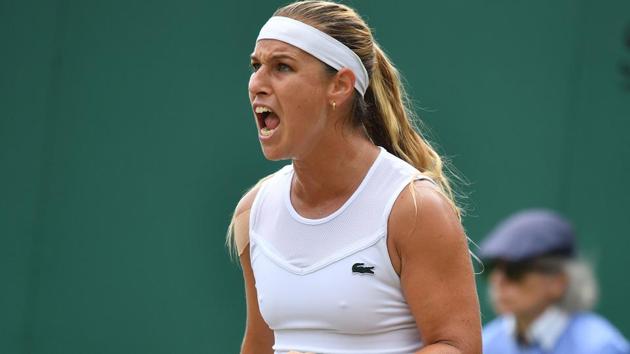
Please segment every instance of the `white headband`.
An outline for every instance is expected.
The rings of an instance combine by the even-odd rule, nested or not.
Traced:
[[[348,68],[352,70],[356,78],[354,86],[363,96],[365,93],[369,84],[369,79],[368,74],[359,57],[349,48],[331,36],[311,26],[299,21],[287,17],[275,16],[269,19],[261,29],[257,41],[263,39],[276,39],[292,45],[303,50],[337,70],[344,68]]]

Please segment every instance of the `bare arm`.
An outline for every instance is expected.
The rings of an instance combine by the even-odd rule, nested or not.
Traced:
[[[273,354],[272,347],[274,343],[273,331],[268,326],[262,317],[260,313],[255,285],[255,281],[251,265],[249,251],[249,218],[251,206],[259,188],[254,188],[243,197],[239,203],[235,213],[234,230],[236,243],[245,283],[247,314],[246,327],[241,349],[241,354]]]
[[[444,354],[472,354],[481,353],[481,328],[479,306],[475,285],[474,276],[465,235],[458,217],[444,196],[437,191],[433,185],[425,181],[420,181],[401,193],[392,210],[388,226],[390,239],[394,246],[395,254],[394,266],[398,268],[404,293],[416,322],[425,346],[417,354],[439,353]],[[413,199],[415,195],[417,211]]]

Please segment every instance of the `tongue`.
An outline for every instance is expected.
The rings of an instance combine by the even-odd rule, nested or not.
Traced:
[[[266,127],[271,130],[275,129],[279,124],[279,119],[274,113],[270,113],[264,120],[265,124]]]

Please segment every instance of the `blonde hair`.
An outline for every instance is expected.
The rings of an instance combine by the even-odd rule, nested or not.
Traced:
[[[371,30],[357,12],[348,6],[328,1],[298,1],[275,10],[274,16],[288,17],[310,25],[326,33],[339,41],[355,52],[360,58],[370,77],[370,83],[363,98],[357,91],[355,95],[350,123],[356,126],[362,126],[374,144],[384,147],[387,151],[411,164],[425,175],[435,181],[452,206],[461,221],[462,209],[457,205],[455,194],[445,173],[446,167],[441,157],[417,129],[416,124],[420,124],[415,115],[403,85],[398,71],[374,39]],[[233,249],[233,217],[228,232],[227,244]],[[336,71],[329,66],[330,71]]]
[[[403,85],[398,71],[374,39],[371,30],[357,12],[348,6],[328,1],[298,1],[285,6],[277,10],[273,15],[289,17],[310,25],[328,34],[348,47],[358,55],[370,76],[370,82],[364,97],[355,91],[352,119],[352,124],[363,127],[374,144],[384,147],[389,152],[411,164],[421,172],[435,181],[446,196],[461,220],[462,209],[458,207],[453,189],[445,172],[446,168],[445,163],[428,141],[419,131],[417,126],[420,122],[415,115],[412,105]]]
[[[239,256],[235,238],[234,227],[235,229],[235,220],[238,215],[236,209],[232,215],[230,223],[227,230],[226,237],[226,244],[230,256],[233,260]],[[255,189],[259,187],[262,183],[273,175],[273,173],[261,179],[253,186],[247,190],[246,194]]]

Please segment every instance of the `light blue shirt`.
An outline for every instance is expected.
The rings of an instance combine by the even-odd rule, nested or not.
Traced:
[[[516,339],[514,318],[510,316],[501,316],[487,324],[483,331],[483,354],[630,354],[630,347],[623,335],[604,318],[592,312],[580,312],[572,314],[568,314],[554,307],[549,307],[531,326],[525,335],[528,345],[519,344]]]

